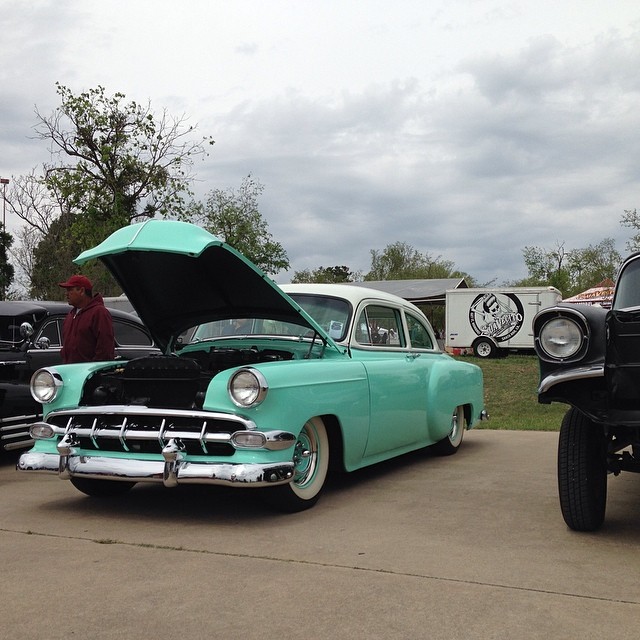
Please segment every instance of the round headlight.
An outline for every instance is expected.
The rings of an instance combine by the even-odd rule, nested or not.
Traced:
[[[583,344],[584,334],[579,324],[572,319],[567,317],[557,317],[550,320],[541,328],[539,336],[539,344],[546,354],[553,358],[560,359],[565,359],[570,358],[578,352]]]
[[[57,395],[59,389],[62,385],[62,380],[58,374],[48,369],[40,369],[34,373],[31,379],[30,387],[31,393],[34,399],[39,402],[45,404],[52,402]]]
[[[229,382],[228,389],[231,400],[239,407],[251,407],[263,402],[268,390],[268,385],[264,376],[258,371],[254,369],[241,369],[232,376]]]

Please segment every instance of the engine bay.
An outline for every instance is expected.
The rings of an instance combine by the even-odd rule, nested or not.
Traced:
[[[156,355],[141,357],[99,372],[86,381],[80,404],[84,406],[93,406],[121,404],[177,409],[201,409],[209,382],[220,372],[230,368],[293,359],[294,352],[278,349],[262,349],[254,346],[249,348],[221,348],[215,347],[191,351],[178,355]]]

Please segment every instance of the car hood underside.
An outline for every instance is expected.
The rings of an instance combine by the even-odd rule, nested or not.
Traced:
[[[160,347],[164,350],[173,338],[189,327],[206,322],[230,318],[255,317],[292,322],[308,327],[316,332],[327,342],[333,342],[316,323],[264,273],[233,248],[203,229],[192,224],[175,221],[150,220],[145,222],[121,228],[96,247],[82,253],[74,262],[79,265],[96,258],[102,261],[122,287],[124,292]]]

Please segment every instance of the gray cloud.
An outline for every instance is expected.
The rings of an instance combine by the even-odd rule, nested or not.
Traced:
[[[206,36],[204,8],[195,13],[198,48],[177,32],[175,42],[162,41],[154,51],[123,48],[126,36],[111,25],[91,24],[92,4],[44,1],[2,16],[2,33],[13,34],[1,44],[3,93],[0,97],[0,174],[23,173],[48,159],[43,143],[31,140],[35,104],[46,114],[57,104],[54,82],[58,80],[77,91],[99,84],[178,115],[186,112],[202,134],[212,134],[217,141],[207,161],[195,165],[199,196],[214,188],[236,187],[249,172],[266,186],[260,205],[274,237],[286,247],[294,270],[342,264],[365,272],[370,266],[370,251],[403,240],[421,251],[449,260],[481,281],[518,279],[526,275],[521,252],[526,245],[583,247],[614,236],[621,251],[629,231],[618,224],[624,209],[636,207],[640,148],[633,136],[639,125],[640,31],[606,31],[570,41],[549,30],[515,44],[513,36],[524,8],[478,16],[483,28],[494,28],[497,18],[511,20],[510,47],[476,36],[483,46],[467,46],[457,58],[449,60],[445,40],[437,39],[436,27],[442,23],[456,46],[466,44],[465,37],[479,26],[470,18],[464,29],[447,14],[440,19],[401,20],[408,41],[396,47],[404,66],[395,67],[389,62],[398,24],[377,18],[364,25],[356,39],[341,50],[335,33],[328,49],[308,25],[309,16],[299,7],[292,17],[310,44],[292,36],[281,40],[243,27],[235,39],[225,32],[223,45]],[[167,31],[144,24],[144,47]],[[264,55],[277,51],[275,67],[270,67]],[[165,50],[172,50],[178,66],[165,68],[171,61]],[[322,17],[331,25],[331,10],[325,9]]]
[[[400,239],[423,251],[442,256],[481,280],[511,280],[525,275],[521,249],[530,244],[549,246],[564,240],[570,248],[596,243],[605,237],[625,237],[618,221],[624,208],[633,207],[637,183],[638,146],[633,136],[639,118],[635,104],[637,81],[627,66],[635,63],[636,42],[601,41],[579,51],[561,46],[556,40],[544,37],[511,56],[477,58],[460,65],[459,71],[472,79],[471,84],[460,81],[460,90],[435,94],[416,80],[367,86],[366,90],[312,99],[295,93],[282,95],[275,99],[245,103],[216,122],[226,141],[221,156],[212,158],[212,181],[222,173],[228,179],[250,171],[265,183],[264,210],[274,234],[285,244],[295,269],[341,264],[366,271],[370,265],[369,249],[379,249]],[[611,56],[613,64],[605,65],[605,56]]]

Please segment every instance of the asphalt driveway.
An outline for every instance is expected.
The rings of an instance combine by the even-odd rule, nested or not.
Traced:
[[[458,455],[438,459],[421,452],[345,477],[332,485],[314,509],[297,515],[273,514],[249,490],[190,487],[139,486],[123,498],[101,501],[89,498],[53,476],[18,473],[9,460],[0,464],[0,592],[2,637],[59,639],[270,638],[346,639],[401,638],[459,639],[516,638],[637,638],[640,625],[640,474],[610,478],[606,526],[597,534],[579,534],[565,528],[556,498],[555,433],[470,431]]]

